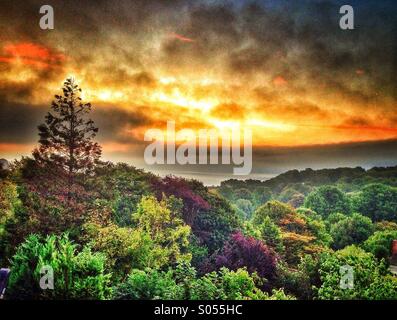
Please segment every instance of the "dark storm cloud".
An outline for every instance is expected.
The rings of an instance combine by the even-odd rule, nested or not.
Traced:
[[[49,106],[35,106],[18,103],[11,103],[0,99],[0,143],[32,143],[38,141],[37,126],[44,121],[45,115],[51,110]],[[151,121],[145,114],[137,112],[131,112],[118,108],[107,106],[94,106],[90,115],[99,129],[98,138],[102,141],[108,141],[132,143],[136,142],[133,135],[128,136],[122,134],[123,129],[139,127],[143,125],[150,125]]]
[[[77,31],[79,36],[91,39],[92,36],[101,37],[105,36],[105,31],[121,30],[128,33],[140,31],[148,27],[145,23],[151,20],[154,15],[158,14],[162,14],[166,11],[173,10],[179,6],[183,2],[178,0],[172,1],[132,0],[122,0],[115,2],[104,0],[86,0],[82,1],[74,0],[65,1],[61,0],[49,0],[44,3],[50,5],[54,8],[55,15],[56,29],[61,29],[66,32],[72,32],[73,36]],[[45,34],[38,27],[38,21],[40,17],[39,10],[43,3],[41,0],[25,0],[22,4],[15,1],[1,1],[1,9],[3,22],[12,22],[13,29],[16,33],[30,38],[35,37],[41,38]]]
[[[174,40],[163,42],[164,61],[170,61],[173,66],[184,64],[188,67],[201,62],[205,64],[209,61],[219,61],[234,73],[250,75],[263,73],[275,76],[279,74],[300,82],[303,74],[312,84],[320,83],[334,87],[335,91],[351,96],[359,96],[362,90],[352,89],[350,83],[355,80],[356,70],[362,68],[366,71],[362,78],[362,84],[369,88],[366,99],[374,99],[376,93],[381,92],[395,97],[396,42],[395,37],[396,13],[396,5],[390,2],[380,6],[378,2],[364,1],[356,5],[356,29],[352,31],[344,31],[339,28],[339,8],[343,4],[339,1],[280,1],[277,10],[258,3],[250,4],[246,1],[238,10],[234,5],[198,4],[191,9],[184,23],[180,27],[179,31],[195,41],[188,44]]]
[[[333,85],[346,93],[350,92],[353,96],[363,91],[361,87],[359,90],[350,90],[350,83],[355,80],[350,75],[360,68],[366,70],[365,78],[370,89],[367,98],[374,98],[375,94],[381,90],[384,94],[393,95],[392,88],[396,86],[392,82],[392,75],[395,70],[394,60],[396,55],[396,49],[395,28],[397,20],[396,3],[388,1],[383,2],[375,1],[360,1],[352,4],[355,9],[355,21],[356,25],[354,31],[342,31],[338,26],[340,15],[335,14],[340,6],[345,3],[339,1],[308,2],[306,9],[300,2],[297,11],[306,10],[305,18],[297,24],[296,40],[303,44],[304,50],[301,57],[302,67],[318,79],[326,81],[326,84]]]
[[[31,98],[34,89],[32,88],[30,83],[15,83],[7,81],[1,81],[0,79],[0,102],[4,103],[6,101],[11,100],[11,101],[22,98],[22,99],[26,99]]]
[[[0,143],[31,143],[38,140],[38,135],[32,134],[37,132],[36,129],[37,125],[42,122],[46,113],[46,109],[41,106],[33,106],[25,104],[11,103],[0,99]]]
[[[100,128],[98,138],[103,141],[112,141],[122,143],[141,143],[141,139],[138,140],[133,134],[126,134],[126,131],[130,130],[132,131],[138,127],[151,125],[152,121],[145,113],[137,111],[129,111],[112,106],[106,105],[99,105],[101,106],[94,107],[91,115],[96,125]],[[141,109],[146,110],[142,105]]]

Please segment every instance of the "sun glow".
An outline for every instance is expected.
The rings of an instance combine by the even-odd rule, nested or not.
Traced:
[[[286,124],[278,122],[267,121],[262,119],[251,119],[247,121],[246,120],[246,124],[250,126],[256,127],[260,127],[279,131],[288,132],[292,131],[296,129],[296,126],[288,124]]]
[[[181,92],[177,87],[172,93],[167,93],[160,91],[155,92],[151,95],[150,99],[154,102],[170,104],[189,109],[193,109],[200,110],[205,113],[207,113],[218,103],[213,99],[207,99],[209,98],[201,99],[196,99],[189,97]]]
[[[233,121],[214,119],[210,119],[209,122],[210,123],[218,129],[224,130],[225,129],[235,129],[240,127],[240,122],[238,121]]]
[[[118,90],[102,89],[91,89],[87,88],[87,89],[81,92],[81,97],[84,101],[103,102],[122,102],[128,99],[127,95],[123,92]]]
[[[121,91],[119,91],[103,90],[98,92],[97,96],[100,100],[105,101],[121,101],[124,95]]]

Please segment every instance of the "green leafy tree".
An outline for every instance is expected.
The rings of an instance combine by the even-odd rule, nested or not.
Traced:
[[[386,265],[381,262],[379,263],[372,254],[364,251],[364,250],[352,245],[334,253],[326,253],[321,256],[319,264],[320,285],[317,289],[317,298],[329,300],[371,299],[396,299],[397,295],[397,283],[395,278],[389,276]],[[341,277],[340,269],[343,265],[352,267],[353,273],[353,289],[345,289],[340,287]]]
[[[21,202],[18,197],[17,186],[13,183],[9,181],[5,180],[0,182],[0,264],[5,263],[10,253],[13,249],[12,247],[13,243],[12,238],[14,237],[13,230],[16,226],[18,218],[18,213],[22,210],[22,206]]]
[[[266,203],[266,202],[271,200],[273,196],[272,191],[270,188],[266,187],[258,187],[253,191],[253,195],[255,207],[257,207]]]
[[[142,232],[138,229],[134,229],[126,227],[119,227],[113,224],[103,227],[91,223],[84,226],[86,235],[85,236],[95,250],[106,255],[108,268],[114,270],[112,275],[115,282],[120,278],[124,278],[134,268],[144,269],[148,267],[156,267],[161,266],[163,262],[158,260],[158,248],[155,247],[152,240],[148,234]]]
[[[161,271],[153,269],[138,270],[136,269],[131,272],[126,281],[116,286],[113,290],[113,299],[127,299],[136,300],[140,299],[153,300],[157,299],[172,300],[178,299],[201,300],[291,300],[295,298],[287,295],[281,290],[273,290],[271,295],[260,290],[257,285],[261,280],[254,274],[250,274],[244,269],[240,269],[233,271],[223,268],[217,272],[210,272],[197,279],[195,270],[187,265],[179,265],[176,270]]]
[[[372,184],[365,186],[361,192],[353,199],[353,204],[354,210],[363,214],[369,217],[374,221],[379,221],[384,220],[397,222],[397,188],[378,183],[376,184]]]
[[[18,248],[15,254],[11,260],[11,272],[7,294],[7,298],[16,299],[104,299],[108,297],[110,293],[110,287],[109,285],[110,275],[105,273],[105,258],[103,254],[91,252],[90,248],[85,247],[78,253],[77,246],[69,240],[67,235],[58,237],[53,235],[48,236],[44,239],[36,235],[30,235]],[[39,285],[42,276],[40,272],[43,266],[50,266],[53,270],[54,290],[42,290]]]
[[[297,210],[298,214],[305,220],[308,231],[316,238],[315,241],[316,244],[327,247],[331,244],[332,240],[331,236],[328,232],[326,227],[326,223],[323,221],[322,217],[309,209],[303,208]]]
[[[229,185],[223,183],[225,182],[221,182],[221,185],[219,189],[220,194],[224,197],[229,200],[233,200],[234,195],[234,191],[232,187]]]
[[[158,300],[156,299],[172,300],[183,299],[183,288],[177,285],[176,281],[173,278],[173,274],[172,269],[166,272],[148,268],[144,270],[134,269],[128,277],[126,281],[115,287],[113,291],[113,299],[122,300]]]
[[[243,199],[250,200],[252,199],[252,195],[250,191],[246,188],[243,188],[235,190],[235,195],[234,193],[235,199]]]
[[[207,247],[210,255],[221,248],[231,235],[232,233],[241,228],[242,224],[236,212],[230,204],[230,203],[223,198],[211,193],[201,193],[201,195],[209,203],[211,208],[207,211],[200,212],[200,213],[196,218],[192,226],[192,231],[200,240],[200,244]]]
[[[85,185],[86,189],[99,194],[103,200],[107,201],[113,212],[112,217],[112,221],[121,227],[134,227],[131,213],[136,211],[139,202],[143,196],[150,195],[150,181],[152,174],[145,172],[130,165],[122,163],[112,164],[114,163],[102,163],[95,167],[95,175],[85,177]]]
[[[265,242],[268,246],[272,247],[276,252],[281,253],[284,251],[284,248],[282,240],[282,233],[280,228],[272,221],[270,217],[265,217],[263,221],[258,227],[260,231],[261,235],[261,237]]]
[[[300,207],[304,204],[305,196],[303,194],[299,193],[295,193],[288,202],[288,204],[295,208],[299,208]]]
[[[252,221],[255,226],[260,226],[268,217],[280,228],[281,232],[282,242],[285,249],[283,256],[285,260],[288,264],[295,265],[299,263],[301,257],[306,253],[313,253],[321,249],[314,234],[313,234],[303,216],[297,213],[295,209],[288,205],[277,201],[270,201],[258,208],[254,213]]]
[[[374,281],[369,287],[368,292],[365,298],[369,300],[397,300],[397,277],[389,275],[382,277],[377,277]]]
[[[326,218],[332,213],[340,212],[346,214],[350,214],[350,201],[348,197],[340,190],[334,186],[322,186],[317,189],[309,194],[305,199],[304,206],[313,210],[318,213],[325,218]]]
[[[293,208],[283,203],[278,201],[272,200],[273,201],[269,201],[260,207],[254,212],[252,220],[254,224],[258,225],[262,224],[264,220],[266,217],[270,217],[273,221],[278,221],[285,218],[293,213]]]
[[[242,213],[241,218],[246,219],[250,219],[254,210],[251,201],[244,199],[238,199],[235,203],[235,204],[240,212]]]
[[[237,269],[236,271],[231,271],[226,268],[222,268],[217,272],[211,272],[206,274],[202,277],[193,282],[190,299],[195,300],[201,300],[205,299],[212,300],[293,300],[294,297],[287,295],[281,290],[273,290],[271,295],[262,291],[257,287],[262,284],[256,274],[251,274],[244,268]]]
[[[159,202],[154,196],[146,196],[141,199],[137,211],[133,215],[133,219],[136,223],[138,230],[144,235],[148,236],[154,247],[152,253],[157,252],[158,267],[163,265],[175,263],[179,261],[191,261],[191,253],[188,252],[189,242],[189,238],[191,231],[190,227],[183,222],[181,215],[181,210],[182,206],[181,201],[173,197],[165,198]]]
[[[16,185],[9,181],[3,180],[5,181],[0,181],[0,237],[3,231],[3,228],[7,220],[11,219],[14,215],[16,208],[20,204],[20,200],[18,198],[17,188]]]
[[[192,256],[191,262],[192,266],[197,267],[195,268],[200,268],[201,265],[205,260],[208,256],[208,249],[205,245],[201,245],[199,241],[198,237],[191,233],[189,239],[189,245],[188,252],[190,252]]]
[[[293,188],[291,187],[285,187],[278,196],[278,200],[285,203],[289,202],[295,195],[300,195],[302,194]]]
[[[348,216],[344,214],[340,213],[336,212],[338,213],[333,213],[329,215],[325,221],[328,229],[330,229],[332,225],[338,223],[338,222],[343,220],[347,218]]]
[[[391,231],[393,230],[387,230],[385,231],[377,231],[371,236],[363,243],[363,247],[366,251],[370,252],[375,255],[379,259],[383,259],[381,258],[388,259],[391,255],[391,245],[393,240],[397,240],[397,230]]]
[[[284,288],[285,291],[297,297],[298,299],[311,300],[316,297],[315,289],[321,285],[321,281],[319,273],[319,267],[320,263],[319,259],[319,255],[323,255],[325,251],[321,253],[311,254],[306,254],[302,257],[300,262],[296,268],[289,268],[285,263],[281,262],[279,265],[279,286]]]
[[[353,215],[346,218],[332,225],[330,232],[333,239],[333,247],[336,249],[341,249],[349,245],[356,244],[360,244],[371,236],[374,231],[374,227],[370,219],[355,212]]]
[[[257,225],[254,225],[251,220],[247,221],[244,221],[242,228],[242,232],[245,236],[252,237],[259,240],[263,240],[262,237],[261,232]]]

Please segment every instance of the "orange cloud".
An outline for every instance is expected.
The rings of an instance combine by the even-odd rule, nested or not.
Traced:
[[[47,68],[59,66],[59,64],[67,58],[63,54],[54,52],[54,51],[46,47],[37,44],[31,43],[18,43],[16,44],[7,44],[3,47],[3,51],[4,55],[0,56],[0,62],[11,63],[15,63],[20,62],[25,65],[29,65],[41,68]]]

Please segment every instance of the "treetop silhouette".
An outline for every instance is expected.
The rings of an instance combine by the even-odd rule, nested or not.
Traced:
[[[86,174],[92,171],[101,156],[101,148],[99,144],[93,141],[99,129],[94,125],[94,121],[87,117],[92,108],[90,103],[84,103],[80,95],[81,90],[73,78],[67,78],[62,89],[63,95],[56,95],[51,106],[52,111],[47,113],[44,123],[38,126],[40,139],[39,140],[40,146],[33,151],[33,155],[38,163],[50,165],[55,169],[60,169],[67,174],[69,190],[73,184],[74,178],[76,174],[81,173]]]

